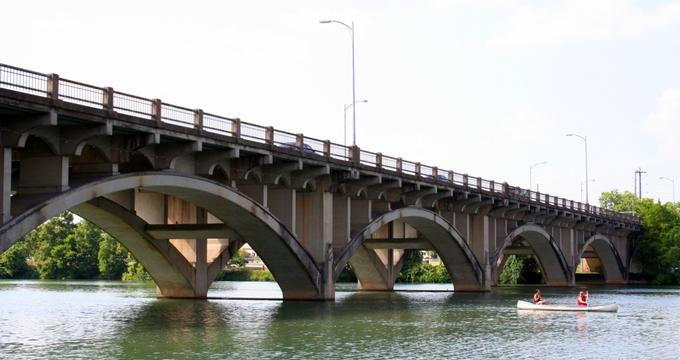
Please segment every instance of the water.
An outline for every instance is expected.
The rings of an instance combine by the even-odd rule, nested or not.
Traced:
[[[586,313],[518,312],[515,307],[517,298],[530,298],[532,287],[499,288],[487,294],[455,294],[445,291],[424,293],[423,289],[450,289],[450,286],[404,286],[400,292],[369,292],[339,291],[335,302],[295,302],[211,299],[206,301],[176,300],[156,300],[154,287],[145,283],[2,281],[0,285],[0,357],[16,359],[71,358],[177,359],[270,358],[291,359],[350,358],[529,358],[680,358],[680,288],[628,287],[596,287],[590,289],[592,304],[616,303],[620,305],[619,313]],[[241,283],[217,282],[209,294],[216,297],[280,297],[280,292],[275,283]],[[578,288],[543,288],[544,298],[557,303],[574,304]]]

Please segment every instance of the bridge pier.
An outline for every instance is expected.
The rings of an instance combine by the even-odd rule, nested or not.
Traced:
[[[298,240],[320,267],[322,271],[323,281],[322,298],[326,300],[334,299],[335,295],[335,285],[333,275],[333,194],[329,192],[324,191],[323,186],[315,191],[305,192],[297,192],[295,205],[296,207],[296,233]]]
[[[12,162],[12,148],[0,147],[0,189],[2,198],[0,200],[0,210],[2,223],[8,222],[11,216],[11,185],[12,176],[11,178]]]

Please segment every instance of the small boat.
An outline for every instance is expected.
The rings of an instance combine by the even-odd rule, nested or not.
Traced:
[[[518,299],[517,306],[517,310],[532,310],[555,311],[574,311],[581,312],[585,311],[594,312],[618,312],[618,304],[611,304],[596,306],[576,306],[560,304],[544,304],[542,305],[524,301]]]

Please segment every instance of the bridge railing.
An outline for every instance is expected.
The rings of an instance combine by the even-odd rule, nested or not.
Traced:
[[[48,89],[48,79],[47,75],[33,71],[2,64],[0,64],[0,87],[29,94],[41,96],[46,96]]]
[[[237,118],[229,118],[162,102],[158,99],[150,99],[114,90],[109,87],[99,87],[61,78],[55,74],[45,74],[8,65],[0,64],[0,88],[53,99],[88,107],[101,109],[125,115],[231,137],[236,141],[242,140],[270,146],[272,150],[295,151],[301,156],[331,159],[350,163],[355,165],[417,178],[423,181],[486,192],[550,207],[567,209],[599,216],[639,223],[639,218],[590,205],[509,185],[440,168],[360,149],[355,146],[346,146],[334,143],[255,124],[244,122]]]

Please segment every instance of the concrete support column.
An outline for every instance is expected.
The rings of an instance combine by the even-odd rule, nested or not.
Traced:
[[[207,246],[207,238],[194,239],[196,259],[195,266],[194,290],[197,297],[203,297],[207,296],[208,288],[212,279],[208,279]],[[207,212],[201,208],[197,208],[196,223],[199,224],[203,224],[207,223]]]
[[[69,156],[46,156],[44,157],[30,157],[21,159],[18,189],[20,193],[32,193],[30,194],[45,193],[62,192],[68,189],[69,171]]]
[[[450,210],[442,209],[441,208],[438,212],[440,216],[441,216],[445,219],[455,227],[455,212]]]
[[[104,197],[131,211],[135,209],[135,189],[126,190],[105,195]]]
[[[166,210],[167,216],[165,224],[197,224],[199,217],[199,210],[195,205],[178,198],[170,196],[166,196],[166,201],[167,205]],[[197,239],[169,239],[170,243],[195,267],[198,260],[197,253]]]
[[[267,185],[259,184],[238,184],[236,189],[240,192],[244,194],[263,206],[266,207],[268,206],[268,189]]]
[[[303,246],[322,269],[324,279],[322,291],[324,299],[334,299],[335,285],[333,273],[333,194],[325,191],[317,191],[315,192],[297,192],[296,199],[296,223],[297,237]]]
[[[269,210],[286,226],[291,233],[296,234],[296,190],[283,188],[278,189],[270,188],[267,192],[267,201]]]
[[[484,227],[484,234],[483,259],[482,266],[484,270],[484,286],[483,284],[485,290],[490,290],[491,282],[491,265],[489,257],[490,244],[493,233],[495,238],[496,228],[496,219],[486,215],[483,217]]]
[[[391,205],[389,202],[380,200],[371,200],[371,205],[372,207],[371,212],[372,218],[376,218],[382,215],[391,211]]]
[[[569,229],[569,236],[570,240],[569,243],[569,247],[571,256],[569,257],[571,260],[571,270],[574,274],[572,274],[571,279],[571,284],[569,284],[573,286],[575,284],[575,271],[579,261],[578,254],[576,254],[577,244],[576,233],[575,229],[571,228],[573,229]]]
[[[325,192],[298,192],[296,196],[296,226],[298,239],[314,259],[320,264],[326,262],[326,247],[331,245],[333,241],[333,194]]]
[[[351,212],[350,197],[343,195],[336,195],[333,199],[333,248],[342,248],[347,245],[350,240],[350,210]]]
[[[470,215],[466,213],[461,213],[453,212],[453,224],[460,234],[469,245],[470,243]]]
[[[507,225],[508,221],[505,219],[496,218],[495,223],[495,228],[496,230],[489,249],[490,254],[495,254],[497,248],[501,246],[504,240],[508,233],[507,230]]]
[[[145,221],[150,224],[165,224],[167,216],[167,207],[165,195],[159,193],[135,190],[134,195],[134,208],[136,215],[143,219]]]
[[[2,223],[6,223],[11,217],[11,158],[12,152],[11,148],[0,147],[1,152],[0,157],[0,167],[2,171],[0,182],[0,188],[2,192],[2,199],[0,203],[0,211],[2,214]]]
[[[366,227],[372,220],[372,211],[371,200],[355,199],[351,199],[350,205],[351,205],[350,217],[351,225],[351,229],[350,233],[352,237]]]
[[[495,224],[493,224],[493,218],[491,218],[487,215],[471,215],[469,224],[470,232],[469,244],[475,256],[484,270],[484,289],[489,291],[491,283],[491,266],[489,258],[489,245],[491,234],[495,234]]]

